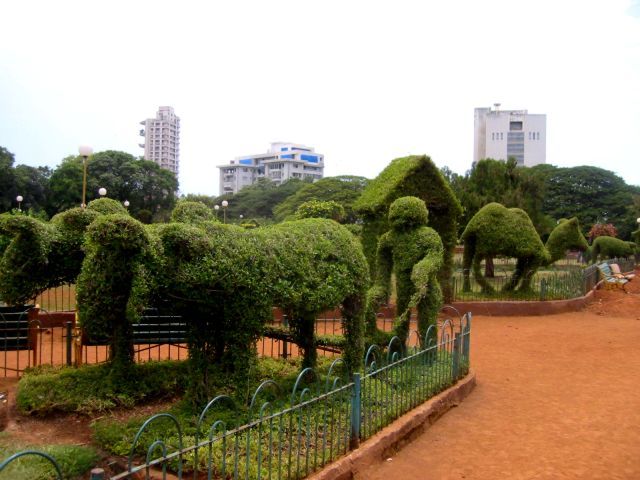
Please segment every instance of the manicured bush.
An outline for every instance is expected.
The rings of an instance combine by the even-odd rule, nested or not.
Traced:
[[[208,206],[201,202],[191,201],[183,201],[178,202],[171,215],[171,222],[192,223],[197,223],[205,221],[217,221],[213,212]]]
[[[345,217],[345,209],[338,202],[332,201],[324,201],[312,200],[303,203],[296,209],[296,216],[298,219],[311,218],[325,218],[334,220],[340,223]]]
[[[64,479],[71,479],[80,478],[97,464],[99,457],[95,449],[91,447],[74,445],[40,445],[34,446],[18,444],[0,439],[0,457],[4,459],[16,453],[26,450],[35,450],[46,453],[55,459],[62,473]],[[1,474],[2,478],[11,479],[48,480],[58,478],[54,466],[47,460],[41,457],[29,455],[18,459],[11,463]]]
[[[437,276],[443,262],[443,247],[441,239],[435,230],[426,226],[428,221],[428,213],[424,201],[415,197],[403,197],[394,201],[389,208],[388,222],[392,229],[382,235],[378,243],[377,258],[377,275],[375,283],[368,296],[367,329],[370,336],[376,332],[376,319],[375,314],[381,301],[385,301],[389,298],[391,277],[394,273],[396,284],[398,321],[394,332],[404,343],[408,336],[411,307],[416,307],[418,316],[418,329],[422,339],[429,326],[435,323],[438,312],[442,305],[442,296]]]
[[[364,218],[362,240],[364,251],[370,265],[372,278],[376,276],[375,263],[378,238],[389,229],[387,214],[390,206],[396,199],[405,196],[414,196],[424,200],[429,212],[429,224],[440,235],[444,248],[444,259],[438,275],[439,281],[444,293],[445,300],[449,301],[452,297],[452,287],[451,280],[453,268],[453,254],[457,241],[457,229],[458,221],[462,214],[462,208],[446,179],[428,156],[423,155],[394,159],[364,190],[353,208]]]
[[[123,214],[128,215],[127,209],[119,202],[113,199],[107,198],[100,198],[90,201],[87,205],[87,209],[92,210],[98,213],[103,215],[114,214]]]

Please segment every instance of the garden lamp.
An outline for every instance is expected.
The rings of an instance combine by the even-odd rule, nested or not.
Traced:
[[[226,225],[226,210],[228,206],[229,202],[227,200],[223,200],[221,204],[222,204],[223,210],[223,214],[224,222]]]
[[[23,201],[23,197],[20,195],[19,194],[16,198],[16,200],[18,203],[18,211],[21,211],[21,202]],[[640,222],[640,219],[639,220]]]
[[[83,179],[82,196],[82,200],[81,207],[84,208],[86,207],[86,195],[87,173],[87,166],[88,156],[92,155],[93,151],[92,147],[87,145],[81,145],[78,149],[80,155],[83,159]]]

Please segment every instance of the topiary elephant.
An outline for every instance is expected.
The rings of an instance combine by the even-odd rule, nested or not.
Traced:
[[[611,236],[600,236],[595,238],[592,245],[589,249],[588,257],[593,264],[599,260],[603,260],[611,258],[625,258],[634,254],[636,250],[636,244],[633,242],[627,242]]]
[[[312,366],[316,359],[314,332],[315,320],[318,312],[341,305],[345,340],[344,359],[349,368],[355,369],[363,358],[363,313],[368,277],[368,267],[360,245],[349,231],[332,220],[308,219],[248,230],[236,226],[198,220],[195,224],[175,223],[146,227],[143,235],[135,220],[120,216],[108,216],[93,224],[88,231],[88,252],[78,282],[79,313],[84,326],[97,335],[115,327],[110,312],[138,308],[164,299],[170,301],[174,312],[183,316],[189,324],[190,374],[189,393],[197,404],[207,401],[211,392],[210,366],[216,365],[240,382],[246,381],[255,351],[256,340],[262,335],[264,325],[272,319],[272,307],[279,306],[289,315],[291,329],[304,354],[303,366]],[[118,306],[113,305],[112,289],[120,300]],[[129,295],[124,295],[120,289],[123,284],[128,285]],[[115,283],[109,281],[113,277],[125,279]],[[124,245],[135,247],[125,251]]]
[[[463,261],[464,290],[469,292],[471,288],[469,274],[472,268],[475,280],[480,284],[484,291],[492,291],[494,287],[481,275],[480,266],[482,260],[499,256],[513,257],[517,259],[515,272],[504,288],[507,292],[515,289],[528,290],[534,273],[541,266],[548,265],[564,257],[568,249],[586,250],[588,245],[580,230],[579,221],[575,218],[560,221],[550,235],[546,245],[543,244],[529,217],[523,210],[516,208],[509,209],[498,203],[490,203],[479,210],[470,221],[461,237],[465,245]]]

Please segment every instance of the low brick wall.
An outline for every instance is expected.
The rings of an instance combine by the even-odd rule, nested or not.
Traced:
[[[355,474],[366,468],[387,458],[426,430],[445,413],[452,408],[460,404],[472,391],[475,387],[476,381],[475,373],[471,372],[454,386],[436,396],[404,415],[369,439],[362,443],[357,449],[318,472],[307,478],[311,480],[351,480]]]

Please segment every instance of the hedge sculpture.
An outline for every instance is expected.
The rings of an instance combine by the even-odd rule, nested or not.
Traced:
[[[518,288],[522,290],[530,289],[530,284],[534,273],[540,266],[547,265],[563,257],[567,249],[586,250],[587,245],[576,218],[560,222],[550,235],[545,248],[541,240],[526,212],[517,208],[508,209],[499,203],[490,203],[480,209],[470,221],[461,237],[465,245],[463,262],[464,276],[464,290],[468,292],[471,288],[469,276],[470,269],[473,269],[474,277],[484,291],[494,291],[489,282],[481,275],[480,266],[482,260],[500,255],[517,259],[516,268],[514,274],[504,288],[507,292]]]
[[[0,260],[0,298],[8,304],[23,304],[31,300],[46,289],[74,282],[80,271],[84,255],[82,247],[84,240],[84,234],[89,224],[99,216],[106,213],[117,213],[126,214],[126,209],[115,200],[105,198],[95,200],[89,203],[86,209],[76,208],[57,214],[48,222],[22,215],[12,216],[3,216],[0,220],[0,233],[9,241]]]
[[[599,236],[594,240],[589,252],[589,257],[592,263],[602,260],[612,258],[625,258],[634,254],[635,252],[635,244],[632,242],[628,242],[609,236]]]
[[[188,393],[196,404],[206,401],[211,393],[210,365],[216,364],[240,383],[246,382],[255,351],[255,343],[262,334],[265,323],[272,319],[272,306],[279,306],[288,313],[294,334],[304,353],[304,366],[312,366],[316,360],[314,333],[315,318],[320,311],[342,305],[345,337],[345,362],[354,369],[363,357],[363,314],[368,275],[366,260],[356,240],[348,230],[331,220],[309,219],[249,230],[216,222],[174,223],[147,228],[149,246],[135,242],[133,237],[142,238],[137,228],[123,228],[124,218],[104,217],[97,228],[102,234],[91,235],[91,258],[109,259],[113,267],[123,271],[110,274],[123,280],[118,284],[108,281],[88,257],[78,282],[82,292],[97,291],[94,282],[103,284],[102,294],[91,297],[91,310],[81,308],[81,320],[97,333],[102,328],[109,330],[115,324],[109,309],[121,312],[138,308],[156,299],[169,299],[176,314],[182,314],[189,326],[190,371]],[[129,235],[135,251],[112,247],[128,244],[124,237]],[[129,289],[130,297],[125,296],[122,285]],[[113,298],[118,298],[119,307],[113,305]]]
[[[364,218],[364,225],[362,236],[363,247],[371,269],[372,278],[375,278],[375,267],[376,251],[379,237],[390,229],[387,216],[390,206],[396,199],[406,196],[414,196],[423,199],[429,212],[429,222],[439,235],[444,247],[444,260],[438,274],[446,302],[452,298],[451,279],[453,268],[453,254],[457,241],[457,229],[458,221],[462,214],[462,207],[448,183],[439,170],[427,155],[406,157],[396,159],[367,186],[354,206],[355,210]]]
[[[201,202],[193,201],[187,201],[183,200],[178,202],[171,215],[171,222],[196,223],[207,221],[215,221],[216,219],[214,213],[208,206]]]
[[[311,200],[301,204],[297,209],[295,215],[297,219],[312,218],[326,218],[334,220],[337,222],[341,222],[345,217],[345,210],[341,204],[335,201],[325,201]]]
[[[430,324],[435,324],[438,312],[442,305],[442,294],[436,273],[442,268],[444,250],[441,239],[434,229],[427,227],[428,219],[428,212],[424,201],[415,197],[403,197],[394,201],[389,208],[388,221],[391,229],[379,238],[377,253],[377,275],[375,284],[369,292],[369,304],[367,314],[367,332],[371,337],[376,331],[376,312],[382,302],[386,302],[390,293],[390,284],[392,273],[394,274],[397,297],[397,310],[398,318],[394,332],[404,344],[408,336],[411,308],[416,306],[418,319],[418,329],[422,340]]]

